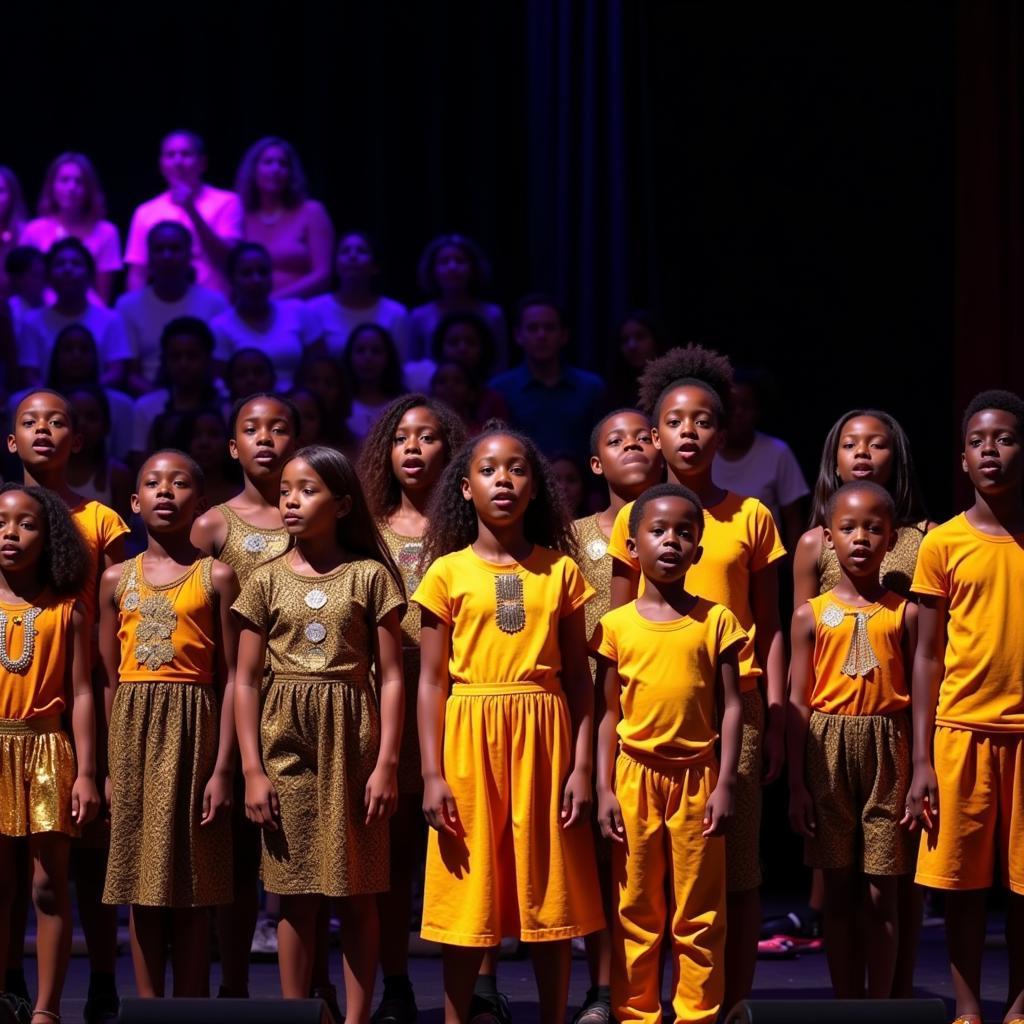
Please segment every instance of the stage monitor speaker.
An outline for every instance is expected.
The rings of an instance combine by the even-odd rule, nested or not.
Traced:
[[[318,999],[289,1000],[273,999],[210,999],[170,998],[150,999],[126,998],[121,1000],[120,1014],[117,1018],[118,1024],[331,1024],[331,1018],[324,1003]]]
[[[726,1024],[947,1024],[948,1014],[944,1003],[940,998],[930,999],[883,1000],[747,1000],[735,1006],[726,1017]]]

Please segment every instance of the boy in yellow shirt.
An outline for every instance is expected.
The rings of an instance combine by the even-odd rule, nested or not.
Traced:
[[[929,533],[921,543],[912,589],[920,598],[918,646],[913,669],[914,769],[905,822],[925,829],[919,852],[916,882],[946,891],[947,936],[958,1024],[981,1024],[981,966],[985,935],[986,890],[992,885],[994,864],[1000,863],[1003,884],[1010,890],[1006,929],[1009,965],[1009,997],[1004,1022],[1024,1021],[1024,642],[1024,624],[1019,607],[1024,569],[1024,454],[1024,400],[1008,391],[985,391],[974,398],[964,414],[962,465],[976,491],[974,505]]]
[[[666,928],[666,884],[672,900],[671,917],[675,1020],[708,1023],[716,1021],[724,995],[726,875],[724,830],[733,813],[742,724],[738,653],[747,637],[735,615],[725,607],[688,593],[685,580],[688,568],[700,558],[705,513],[697,496],[684,486],[665,484],[648,489],[634,504],[629,519],[629,550],[639,563],[646,585],[641,597],[604,615],[593,643],[599,656],[598,693],[605,699],[598,737],[597,784],[601,832],[613,842],[612,1010],[615,1021],[661,1024],[659,948]],[[717,708],[721,708],[721,757],[715,757]]]

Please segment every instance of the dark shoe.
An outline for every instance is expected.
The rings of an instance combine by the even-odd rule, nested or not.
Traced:
[[[4,987],[3,992],[17,996],[30,1004],[32,1001],[28,990],[26,978],[23,970],[18,968],[10,968],[5,972]]]
[[[807,908],[800,912],[792,911],[782,916],[766,919],[762,923],[760,933],[760,939],[770,939],[777,936],[783,936],[793,939],[820,939],[822,934],[822,921],[820,912]]]
[[[0,997],[0,1024],[30,1024],[32,1013],[32,1009],[30,1003],[15,992],[1,992]]]
[[[326,1006],[333,1024],[344,1024],[345,1018],[341,1012],[337,997],[337,991],[335,985],[327,985],[313,988],[310,994],[310,998],[320,999]]]
[[[95,992],[90,989],[83,1012],[83,1019],[86,1024],[104,1024],[117,1020],[119,1013],[119,998],[116,991],[109,992]]]
[[[584,1003],[577,1012],[573,1019],[572,1024],[610,1024],[611,1019],[610,1004],[608,1000],[597,997],[592,992],[588,992]]]
[[[415,1024],[419,1015],[412,988],[409,986],[403,990],[389,991],[386,987],[380,1004],[371,1017],[371,1024]]]
[[[472,999],[469,1018],[469,1024],[512,1024],[511,1010],[508,998],[502,993],[498,993],[496,998],[485,997],[475,994]]]

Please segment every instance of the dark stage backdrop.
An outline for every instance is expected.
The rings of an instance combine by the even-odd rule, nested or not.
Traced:
[[[114,219],[125,228],[133,205],[158,190],[157,141],[171,126],[190,126],[208,138],[212,182],[229,185],[245,144],[268,132],[292,138],[303,156],[314,193],[325,200],[339,226],[366,226],[380,239],[388,290],[415,301],[414,265],[422,243],[441,229],[477,236],[494,256],[497,300],[508,304],[528,288],[552,289],[568,303],[578,359],[603,370],[612,322],[631,304],[659,310],[673,340],[700,339],[774,371],[782,394],[770,424],[791,441],[811,476],[826,427],[846,406],[881,404],[905,420],[936,517],[950,511],[953,309],[954,5],[929,2],[818,10],[663,2],[532,0],[520,3],[224,3],[18,5],[5,14],[2,160],[15,166],[33,200],[47,160],[64,147],[86,150],[98,163]]]

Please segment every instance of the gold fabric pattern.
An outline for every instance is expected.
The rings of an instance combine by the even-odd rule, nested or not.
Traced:
[[[589,641],[594,636],[594,631],[602,616],[609,611],[613,558],[607,553],[608,541],[598,525],[598,516],[595,514],[575,521],[574,528],[582,556],[579,562],[579,567],[585,578],[595,591],[595,595],[585,606],[586,633]],[[595,662],[591,657],[591,667],[594,672]]]
[[[496,598],[496,620],[498,627],[502,632],[513,635],[522,631],[526,625],[523,580],[515,573],[499,573],[494,575]]]
[[[254,526],[246,522],[227,504],[217,506],[227,525],[227,535],[218,558],[234,569],[240,585],[244,585],[254,569],[287,551],[291,545],[291,537],[283,527],[271,529]]]
[[[18,837],[47,832],[59,832],[74,836],[79,832],[71,816],[71,791],[77,774],[74,754],[68,737],[61,727],[60,717],[55,715],[28,719],[0,719],[0,835]]]
[[[897,540],[892,550],[884,556],[880,569],[880,578],[884,587],[909,599],[920,544],[925,534],[926,520],[916,524],[900,527],[897,532]],[[820,595],[835,588],[840,581],[840,569],[836,553],[823,543],[817,562]]]
[[[742,692],[743,715],[741,744],[735,793],[734,815],[726,835],[727,892],[742,892],[758,887],[761,882],[759,851],[762,804],[762,742],[765,712],[760,689]]]

